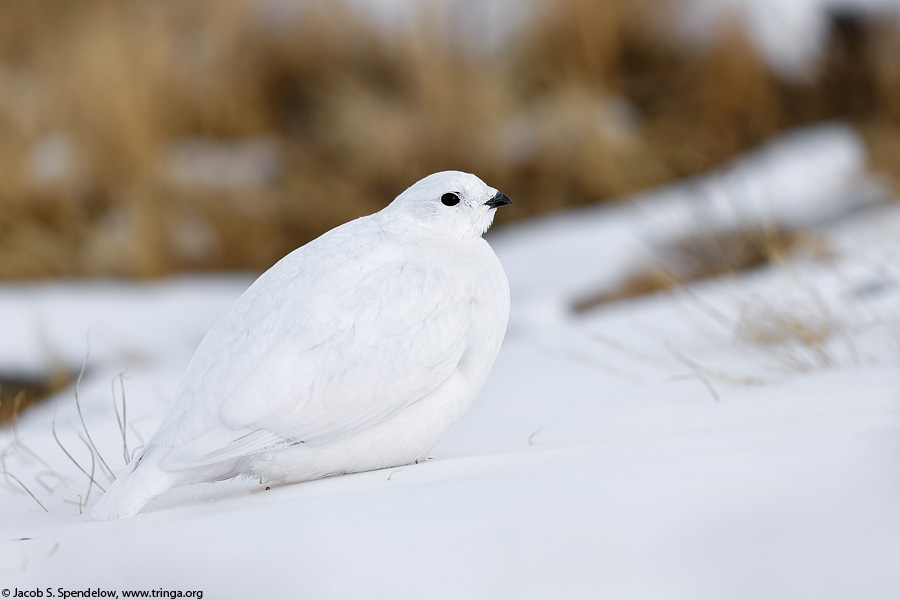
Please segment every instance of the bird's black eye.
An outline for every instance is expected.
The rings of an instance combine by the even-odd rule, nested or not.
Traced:
[[[452,206],[457,205],[460,201],[459,197],[453,193],[446,193],[442,196],[441,201],[445,206]]]

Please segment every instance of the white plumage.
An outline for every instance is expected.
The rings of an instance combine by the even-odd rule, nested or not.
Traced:
[[[481,236],[490,227],[496,209],[510,200],[473,175],[453,171],[433,174],[413,185],[380,212],[339,226],[286,256],[260,277],[210,329],[188,365],[171,408],[157,432],[90,512],[97,519],[132,516],[155,496],[175,486],[245,475],[283,483],[407,464],[423,459],[476,399],[499,351],[509,316],[509,286],[497,257]]]

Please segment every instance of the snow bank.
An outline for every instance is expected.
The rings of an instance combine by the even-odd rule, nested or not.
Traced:
[[[269,489],[249,480],[190,486],[160,496],[138,517],[116,522],[93,522],[79,510],[98,496],[55,443],[51,430],[54,414],[60,440],[87,470],[91,467],[71,389],[22,416],[17,433],[0,431],[4,469],[28,487],[50,512],[46,512],[10,477],[0,479],[0,584],[9,588],[200,589],[209,598],[300,596],[304,598],[836,598],[894,598],[900,586],[900,470],[900,398],[896,365],[900,354],[900,207],[871,207],[859,143],[847,130],[836,128],[799,133],[707,178],[645,196],[630,204],[553,217],[500,232],[491,239],[510,277],[514,315],[505,345],[480,400],[423,464]],[[250,282],[248,277],[184,279],[152,284],[72,283],[0,287],[0,311],[7,334],[0,339],[0,364],[39,369],[52,355],[71,365],[81,362],[88,329],[92,352],[80,397],[90,434],[114,470],[124,465],[122,441],[112,404],[111,380],[127,365],[128,447],[133,450],[161,419],[189,355],[210,323]],[[629,273],[648,246],[707,227],[769,220],[814,224],[832,252],[829,262],[803,256],[767,269],[573,315],[568,309],[574,294]],[[774,316],[788,334],[793,320],[819,315],[827,327],[815,343],[798,343],[794,336],[749,335],[748,324]],[[95,463],[95,477],[102,486],[107,480]]]

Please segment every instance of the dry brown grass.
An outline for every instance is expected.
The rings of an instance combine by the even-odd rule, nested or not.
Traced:
[[[30,376],[21,375],[0,375],[0,426],[12,422],[19,413],[33,403],[62,390],[74,380],[74,375],[61,368],[57,368],[46,374]]]
[[[792,370],[803,371],[833,367],[839,363],[831,343],[841,332],[839,321],[821,298],[816,295],[812,289],[802,303],[797,303],[792,306],[779,306],[763,299],[745,307],[735,332],[737,341],[763,350],[782,365]],[[856,350],[852,340],[847,339],[854,354]]]
[[[880,24],[838,23],[821,76],[804,85],[783,82],[769,72],[736,26],[722,31],[717,45],[705,51],[688,50],[666,33],[664,4],[656,0],[562,0],[499,56],[486,60],[440,32],[437,16],[424,12],[413,29],[388,38],[338,3],[310,3],[309,9],[267,25],[256,15],[253,0],[131,1],[0,0],[0,278],[97,275],[156,276],[185,269],[264,269],[288,251],[344,220],[377,210],[402,189],[428,172],[452,168],[473,171],[514,198],[517,208],[498,220],[521,218],[569,206],[608,200],[708,170],[789,127],[837,117],[857,124],[870,142],[875,167],[900,176],[900,75],[895,58],[900,47],[898,29]],[[238,143],[265,138],[276,158],[271,174],[243,185],[223,186],[172,177],[171,158],[184,139]]]
[[[810,234],[796,230],[776,227],[752,228],[748,227],[729,231],[704,233],[692,238],[680,240],[670,246],[658,249],[656,253],[656,263],[626,279],[617,288],[577,300],[571,305],[574,312],[584,312],[602,304],[660,292],[698,281],[732,275],[768,264],[778,264],[794,253],[804,252],[818,259],[829,258],[830,251],[824,241]]]

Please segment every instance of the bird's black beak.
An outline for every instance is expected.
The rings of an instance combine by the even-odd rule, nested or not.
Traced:
[[[502,206],[512,204],[511,200],[504,194],[500,192],[498,192],[492,199],[485,203],[485,205],[491,208],[498,208]]]

